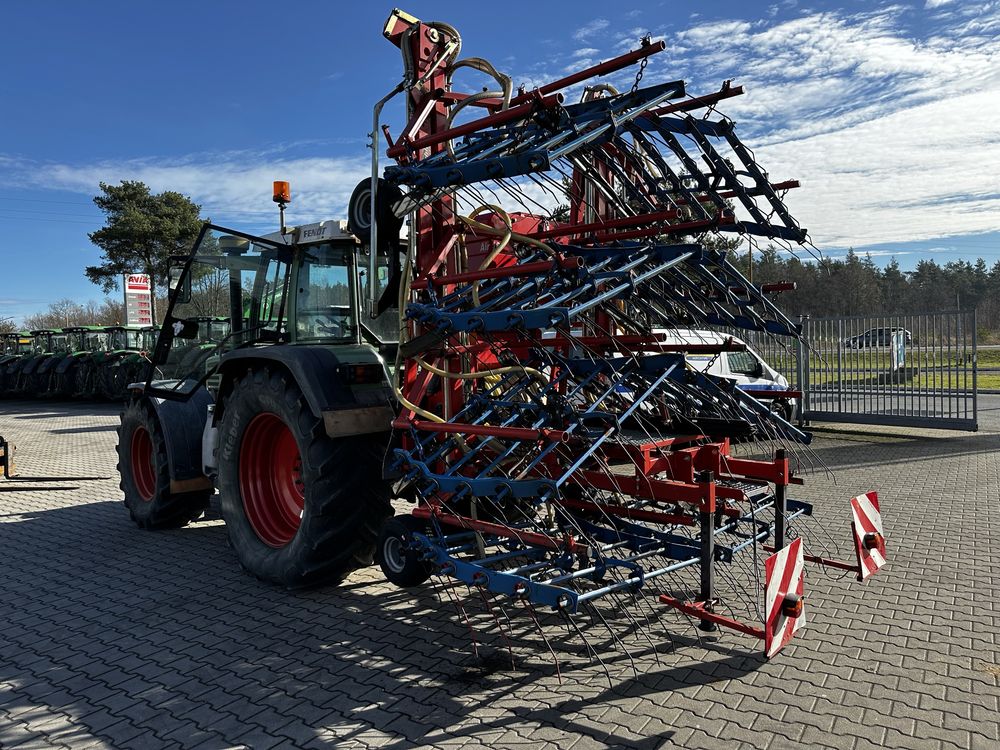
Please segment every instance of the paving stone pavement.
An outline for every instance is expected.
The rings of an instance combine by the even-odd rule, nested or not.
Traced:
[[[641,633],[602,644],[603,665],[590,661],[579,643],[547,623],[548,646],[525,611],[510,613],[508,650],[489,612],[470,600],[465,608],[477,637],[474,648],[465,620],[442,585],[401,592],[382,580],[377,568],[358,571],[340,588],[290,593],[262,585],[239,571],[217,515],[176,532],[142,532],[131,525],[121,503],[115,467],[117,407],[0,401],[0,434],[18,443],[22,476],[60,479],[0,483],[0,748],[253,748],[386,747],[731,748],[792,747],[995,748],[1000,746],[998,611],[1000,514],[1000,411],[994,405],[990,428],[974,435],[886,429],[874,434],[829,430],[819,432],[814,452],[834,473],[814,472],[797,495],[818,505],[809,542],[828,533],[849,550],[846,499],[872,488],[882,497],[892,561],[865,585],[807,568],[809,624],[779,657],[767,663],[752,638],[726,632],[701,639],[690,621],[647,605]],[[559,674],[547,647],[559,656]]]

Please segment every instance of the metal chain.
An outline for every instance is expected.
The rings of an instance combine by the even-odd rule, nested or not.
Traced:
[[[644,57],[641,61],[635,80],[631,88],[630,93],[634,94],[638,89],[648,62],[648,57]],[[650,36],[645,36],[641,41],[642,46],[647,46],[650,42]]]

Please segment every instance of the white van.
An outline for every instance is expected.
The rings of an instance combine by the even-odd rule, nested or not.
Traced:
[[[732,351],[713,354],[687,353],[686,360],[692,367],[707,374],[736,381],[738,388],[749,393],[764,391],[789,391],[790,387],[787,379],[775,370],[747,345],[746,351]],[[730,339],[739,344],[747,344],[737,337],[706,330],[676,329],[654,329],[654,333],[659,335],[663,344],[700,344],[720,346]],[[766,405],[789,422],[797,412],[797,399],[791,398],[776,399],[759,399]]]

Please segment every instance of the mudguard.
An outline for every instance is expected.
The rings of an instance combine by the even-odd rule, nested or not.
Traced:
[[[209,405],[213,404],[214,400],[206,387],[201,387],[185,401],[172,401],[156,398],[149,398],[161,426],[166,445],[171,482],[182,482],[188,480],[204,478],[202,466],[201,440]]]
[[[89,355],[68,355],[59,361],[55,369],[55,374],[64,374],[69,368]]]
[[[21,370],[21,375],[29,376],[35,373],[43,362],[49,358],[49,355],[43,355],[32,359],[25,363]]]
[[[223,377],[219,392],[225,395],[231,388],[234,380],[238,379],[247,368],[256,361],[274,363],[289,371],[301,390],[313,414],[319,418],[327,410],[358,405],[355,397],[350,388],[343,384],[335,374],[340,361],[332,350],[321,347],[274,346],[246,349],[240,349],[228,352],[223,356],[221,366]],[[216,409],[216,422],[221,417],[221,409]]]

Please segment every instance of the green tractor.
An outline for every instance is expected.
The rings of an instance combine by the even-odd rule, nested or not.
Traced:
[[[126,397],[128,384],[140,379],[147,361],[143,355],[155,345],[155,328],[116,325],[104,328],[109,336],[109,351],[95,368],[92,393],[108,400],[121,400]]]
[[[32,339],[30,333],[25,331],[0,334],[0,397],[7,395],[8,387],[7,371],[16,367],[17,362],[32,351]],[[16,376],[9,381],[11,391],[16,381]]]
[[[44,395],[47,390],[52,365],[63,358],[69,351],[69,336],[60,329],[39,329],[31,332],[33,353],[19,361],[16,371],[16,384],[12,395],[19,397],[32,397]]]
[[[87,389],[95,358],[102,357],[106,354],[108,347],[108,336],[102,326],[71,326],[61,330],[68,336],[69,352],[61,358],[41,367],[49,371],[50,375],[47,390],[48,395],[58,398],[70,398],[74,396],[89,396]]]

